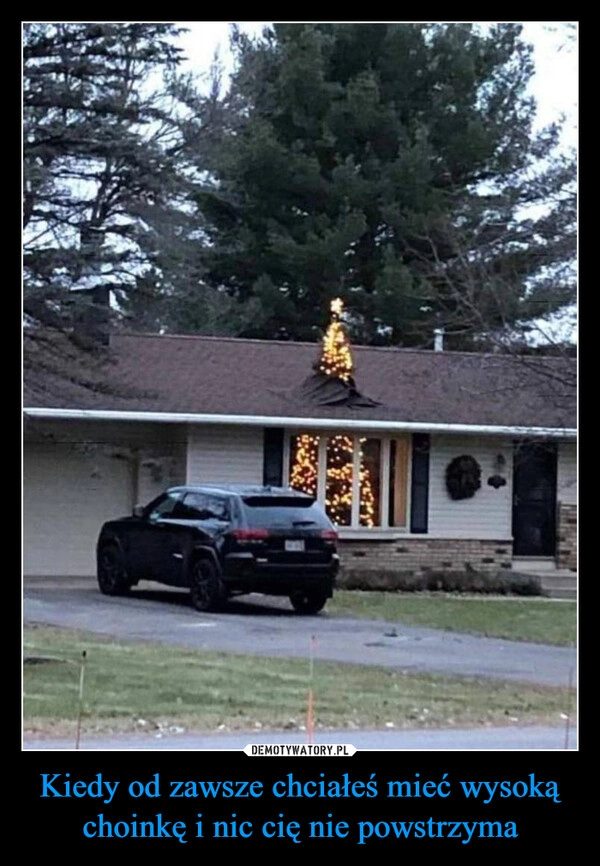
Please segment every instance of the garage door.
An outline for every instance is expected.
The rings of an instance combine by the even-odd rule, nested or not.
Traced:
[[[120,456],[118,449],[102,446],[80,449],[70,444],[49,443],[42,445],[24,445],[24,574],[29,575],[93,575],[95,571],[95,545],[100,526],[105,520],[131,513],[133,495],[131,463]]]

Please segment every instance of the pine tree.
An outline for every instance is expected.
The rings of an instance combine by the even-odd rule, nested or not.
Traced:
[[[573,282],[558,271],[573,258],[575,247],[574,160],[554,158],[559,132],[556,126],[533,136],[534,104],[525,91],[533,70],[531,49],[521,41],[519,25],[498,24],[485,33],[470,24],[277,24],[257,41],[237,33],[234,41],[238,62],[221,139],[208,160],[215,185],[200,198],[209,245],[204,251],[205,279],[244,305],[251,299],[259,300],[261,313],[245,332],[248,336],[273,337],[282,326],[292,338],[315,340],[325,302],[339,294],[346,302],[351,335],[361,342],[427,346],[435,327],[443,327],[457,345],[471,345],[474,335],[560,308],[573,297]]]
[[[77,289],[109,288],[123,297],[151,272],[158,245],[154,228],[172,207],[181,186],[177,163],[181,142],[161,91],[160,74],[176,68],[180,52],[172,43],[179,30],[170,24],[135,23],[125,24],[32,23],[24,25],[24,242],[25,312],[29,324],[68,328],[73,322],[79,302],[87,303],[87,295]]]

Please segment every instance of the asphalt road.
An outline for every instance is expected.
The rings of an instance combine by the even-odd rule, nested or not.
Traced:
[[[467,729],[400,730],[316,731],[313,744],[347,744],[361,750],[459,751],[470,750],[574,750],[577,746],[577,732],[574,728],[541,726],[521,727],[514,726]],[[113,750],[166,750],[171,751],[194,750],[241,750],[251,744],[307,744],[306,734],[296,732],[205,733],[191,733],[179,730],[167,731],[147,735],[135,734],[106,737],[83,736],[79,747],[82,751]],[[74,739],[31,739],[24,743],[25,750],[74,750]]]

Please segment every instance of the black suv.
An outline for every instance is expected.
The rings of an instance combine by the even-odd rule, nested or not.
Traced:
[[[311,496],[284,488],[228,486],[173,487],[144,508],[136,506],[132,516],[104,523],[97,544],[97,574],[100,591],[108,595],[124,594],[142,578],[174,586],[189,587],[193,604],[199,611],[220,609],[230,595],[252,592],[289,596],[294,609],[301,613],[318,613],[332,595],[339,559],[336,551],[337,533],[323,510]]]

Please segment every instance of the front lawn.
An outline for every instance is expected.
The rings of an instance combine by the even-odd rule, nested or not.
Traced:
[[[411,673],[405,670],[317,661],[311,683],[307,661],[186,650],[148,642],[127,642],[94,634],[53,627],[27,625],[24,629],[24,725],[27,733],[73,736],[79,710],[79,690],[82,655],[86,651],[82,724],[86,733],[132,730],[155,732],[172,726],[193,730],[304,730],[309,685],[313,686],[316,726],[344,729],[548,723],[558,725],[573,711],[574,696],[566,689],[478,678],[450,677]]]
[[[383,620],[495,637],[565,646],[575,646],[577,631],[577,606],[575,602],[534,597],[520,598],[507,598],[503,596],[466,596],[458,594],[358,591],[338,590],[325,609],[331,614]]]

